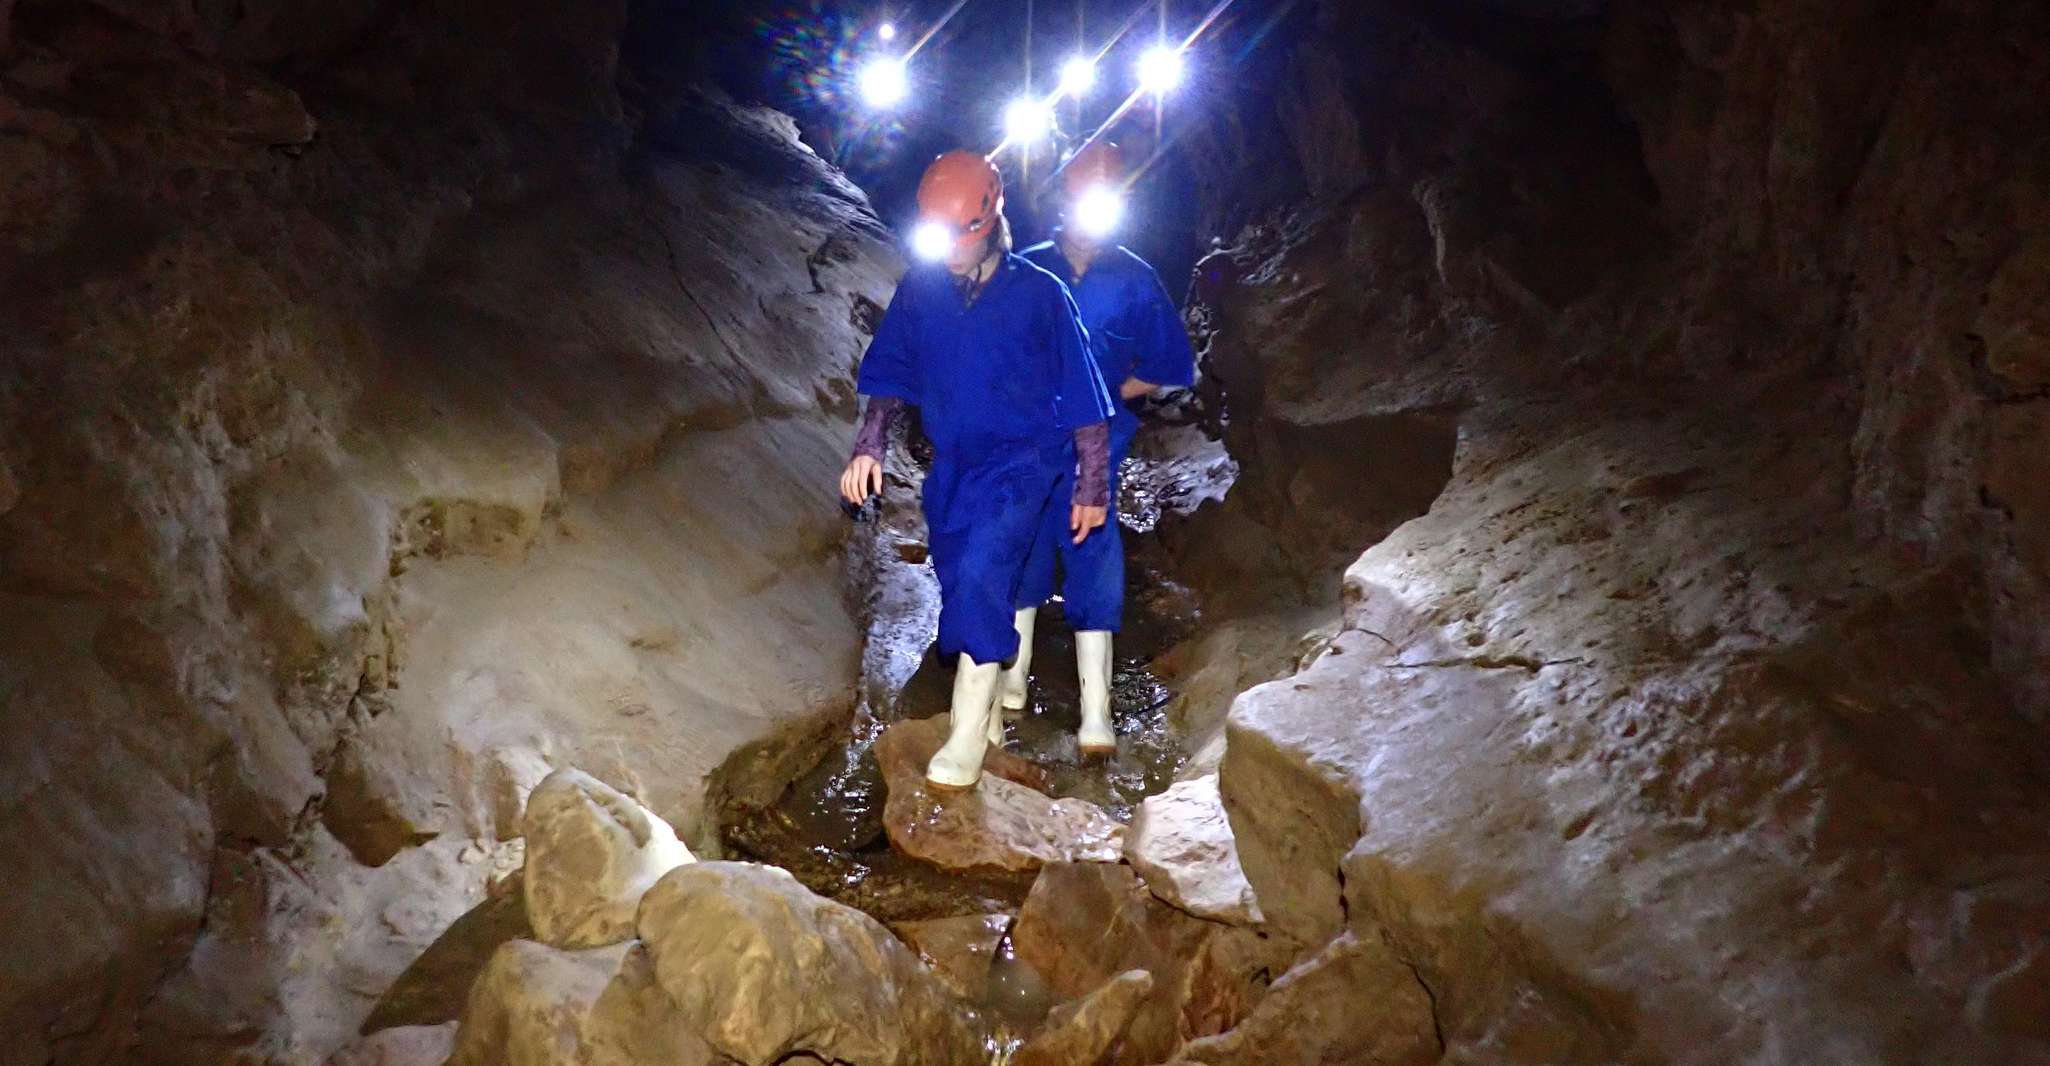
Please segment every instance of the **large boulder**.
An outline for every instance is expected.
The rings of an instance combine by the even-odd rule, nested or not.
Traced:
[[[538,939],[561,948],[595,947],[622,942],[633,937],[635,914],[643,895],[668,871],[696,860],[667,823],[632,798],[580,771],[565,768],[548,775],[529,797],[524,822],[527,856],[525,882],[527,914]]]
[[[1110,1061],[1122,1064],[1155,1063],[1168,1056],[1183,1038],[1218,1033],[1238,1023],[1259,999],[1262,974],[1279,969],[1280,958],[1257,932],[1193,918],[1158,901],[1127,866],[1101,863],[1060,863],[1042,869],[1012,929],[1012,942],[1018,959],[1033,968],[1061,998],[1088,997],[1130,970],[1145,970],[1153,977]]]
[[[1235,924],[1255,924],[1262,919],[1251,885],[1242,871],[1215,773],[1177,783],[1141,803],[1126,840],[1125,859],[1141,874],[1150,890],[1163,901],[1199,917]]]
[[[964,793],[937,793],[926,789],[925,765],[944,740],[945,719],[903,721],[886,730],[874,749],[888,788],[883,818],[890,842],[900,852],[945,869],[979,874],[1026,875],[1051,862],[1080,861],[1115,862],[1122,854],[1125,828],[1096,805],[1077,799],[1053,799],[1040,790],[1044,774],[1028,762],[996,749],[989,752],[983,777],[974,790]]]
[[[721,1061],[667,1002],[639,945],[623,945],[569,952],[531,941],[518,940],[502,946],[472,990],[449,1066],[706,1066]]]
[[[750,1066],[768,1066],[800,1053],[872,1066],[953,1066],[986,1056],[976,1021],[914,953],[868,915],[813,894],[782,869],[748,863],[706,862],[674,869],[643,900],[637,925],[658,980],[681,1016],[721,1053]]]

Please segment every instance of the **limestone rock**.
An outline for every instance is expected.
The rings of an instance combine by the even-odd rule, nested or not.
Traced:
[[[1126,841],[1125,858],[1144,879],[1149,889],[1164,901],[1199,917],[1235,924],[1255,924],[1262,918],[1251,886],[1241,868],[1215,773],[1178,783],[1144,801],[1135,816]]]
[[[1353,1062],[1362,1066],[1424,1066],[1442,1057],[1430,995],[1412,972],[1378,943],[1363,941],[1348,933],[1277,980],[1254,1012],[1229,1033],[1197,1040],[1180,1051],[1175,1063],[1238,1064]],[[1517,1057],[1509,1061],[1543,1061]]]
[[[1008,915],[968,915],[959,917],[897,922],[888,927],[915,950],[956,995],[969,1002],[981,1001],[989,980],[991,964],[997,949],[1011,922]]]
[[[405,1026],[376,1032],[340,1049],[327,1060],[327,1066],[443,1066],[450,1058],[455,1048],[458,1026],[454,1021],[430,1026]]]
[[[482,11],[376,11],[378,3],[68,3],[32,19],[0,2],[0,293],[20,323],[0,343],[0,638],[1,842],[15,856],[0,969],[9,975],[0,1020],[27,1059],[136,1060],[138,1040],[161,1062],[320,1061],[342,1045],[409,958],[479,898],[485,870],[441,861],[478,838],[517,836],[507,792],[486,766],[503,749],[655,785],[648,803],[681,824],[697,824],[710,776],[733,752],[793,725],[845,714],[857,673],[860,629],[842,594],[841,517],[815,498],[843,461],[860,332],[849,309],[887,304],[900,261],[861,195],[775,118],[676,83],[627,109],[619,98],[634,52],[618,0],[503,17]],[[502,99],[523,92],[539,123],[416,106],[434,93]],[[218,869],[266,865],[279,856],[273,892],[229,909]],[[632,175],[614,164],[641,133],[663,142]],[[122,631],[149,633],[164,655],[124,655]],[[335,80],[267,79],[308,61]],[[538,82],[511,74],[531,60],[556,72]],[[91,264],[87,293],[66,263]]]
[[[580,771],[565,768],[551,774],[529,795],[524,822],[526,850],[525,884],[527,912],[538,939],[558,947],[577,948],[619,943],[633,936],[635,914],[643,895],[672,868],[696,861],[668,824],[632,798]]]
[[[898,851],[945,869],[984,874],[1027,874],[1050,862],[1079,861],[1115,862],[1122,853],[1125,828],[1096,805],[1078,799],[1053,799],[1014,778],[1037,779],[1037,767],[1008,753],[992,751],[981,780],[972,792],[953,794],[929,792],[924,785],[925,765],[944,738],[944,719],[902,721],[888,729],[874,747],[888,787],[883,817],[890,841]]]
[[[1124,972],[1082,999],[1056,1008],[1049,1016],[1042,1031],[1022,1045],[1012,1060],[1013,1066],[1101,1066],[1111,1061],[1119,1042],[1154,986],[1152,976],[1142,969]]]
[[[752,1066],[768,1066],[796,1053],[879,1066],[948,1066],[977,1060],[983,1045],[972,1018],[913,952],[867,915],[812,894],[782,869],[745,863],[709,862],[681,867],[662,879],[642,902],[638,928],[660,983],[680,1014],[721,1053]]]
[[[504,943],[534,937],[525,902],[524,877],[514,876],[506,878],[503,887],[449,925],[387,988],[362,1024],[362,1031],[372,1034],[393,1027],[417,1028],[458,1019],[470,990]]]
[[[1012,941],[1019,959],[1034,968],[1061,997],[1074,998],[1091,994],[1128,970],[1147,970],[1152,976],[1150,991],[1144,994],[1114,1061],[1123,1064],[1154,1063],[1167,1056],[1183,1036],[1212,1034],[1237,1023],[1257,997],[1258,974],[1273,964],[1240,943],[1220,944],[1220,938],[1257,938],[1252,932],[1198,920],[1159,901],[1141,885],[1129,866],[1099,863],[1058,863],[1043,868],[1012,929]]]
[[[501,946],[469,995],[450,1066],[707,1066],[721,1061],[675,1012],[655,980],[641,945],[629,944],[567,952],[532,941],[516,940]]]
[[[617,973],[630,947],[625,944],[568,953],[533,941],[517,940],[501,945],[471,990],[462,1018],[458,1043],[448,1066],[495,1066],[504,1062],[523,1066],[571,1066],[597,1000]]]

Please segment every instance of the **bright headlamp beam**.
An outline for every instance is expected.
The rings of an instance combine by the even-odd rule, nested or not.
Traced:
[[[939,262],[945,260],[956,242],[955,234],[945,226],[937,222],[925,221],[917,224],[913,229],[910,243],[914,255],[927,262]]]
[[[1138,60],[1137,73],[1141,88],[1156,95],[1163,95],[1178,87],[1184,79],[1186,71],[1186,62],[1181,49],[1164,44],[1147,49]]]
[[[1093,238],[1104,238],[1114,233],[1122,222],[1125,209],[1124,197],[1115,189],[1105,185],[1094,185],[1083,192],[1073,206],[1070,221],[1083,235]]]
[[[1060,71],[1059,89],[1062,94],[1079,99],[1093,87],[1096,79],[1096,66],[1094,61],[1084,56],[1076,56],[1067,60]]]
[[[864,102],[871,108],[886,109],[895,107],[908,97],[910,88],[907,65],[904,59],[892,56],[873,59],[861,68],[857,77],[858,87]]]
[[[1029,146],[1038,143],[1052,132],[1053,118],[1050,107],[1044,102],[1029,95],[1016,99],[1006,107],[1004,121],[1007,143]]]

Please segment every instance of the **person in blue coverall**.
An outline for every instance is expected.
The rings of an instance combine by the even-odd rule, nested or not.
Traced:
[[[1010,252],[999,173],[983,156],[964,150],[944,154],[930,166],[918,190],[920,221],[912,240],[922,258],[944,261],[945,269],[919,265],[905,275],[861,363],[857,390],[870,399],[840,490],[854,504],[882,490],[882,460],[890,423],[906,405],[918,407],[935,455],[922,492],[931,556],[941,587],[938,651],[958,658],[948,739],[927,765],[928,783],[943,790],[975,787],[988,744],[1002,741],[1002,719],[995,705],[1002,666],[1019,652],[1013,610],[1031,543],[1045,525],[1057,524],[1072,544],[1094,540],[1107,519],[1111,398],[1093,359],[1073,300],[1059,279]]]
[[[1143,259],[1109,239],[1121,214],[1127,174],[1117,145],[1098,140],[1081,149],[1062,172],[1062,225],[1055,238],[1019,254],[1069,284],[1102,374],[1120,396],[1110,426],[1111,500],[1116,498],[1116,469],[1127,453],[1139,422],[1126,403],[1162,387],[1186,387],[1194,384],[1194,355],[1178,311],[1151,267]],[[1057,564],[1066,618],[1074,630],[1081,695],[1080,751],[1086,755],[1114,754],[1116,741],[1108,710],[1113,634],[1121,628],[1124,586],[1124,556],[1116,520],[1101,533],[1076,544],[1056,521],[1043,523],[1027,562],[1014,619],[1022,647],[1004,677],[1000,695],[1002,707],[1019,710],[1026,706],[1032,635],[1038,607],[1055,593]]]

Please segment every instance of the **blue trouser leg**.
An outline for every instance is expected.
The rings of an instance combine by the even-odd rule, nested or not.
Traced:
[[[925,504],[932,558],[941,586],[938,650],[944,657],[965,653],[978,664],[1005,662],[1015,656],[1019,644],[1013,615],[1023,569],[1061,467],[1046,456],[1023,448],[1019,454],[1000,456],[965,465],[938,458],[926,481]]]
[[[1105,525],[1089,535],[1080,546],[1073,543],[1070,512],[1075,476],[1071,465],[1066,469],[1041,520],[1021,581],[1015,607],[1037,607],[1051,597],[1055,589],[1057,564],[1065,617],[1074,631],[1120,631],[1124,589],[1124,553],[1115,508],[1119,487],[1117,470],[1131,444],[1131,431],[1114,422],[1112,435],[1110,495],[1113,511]]]

